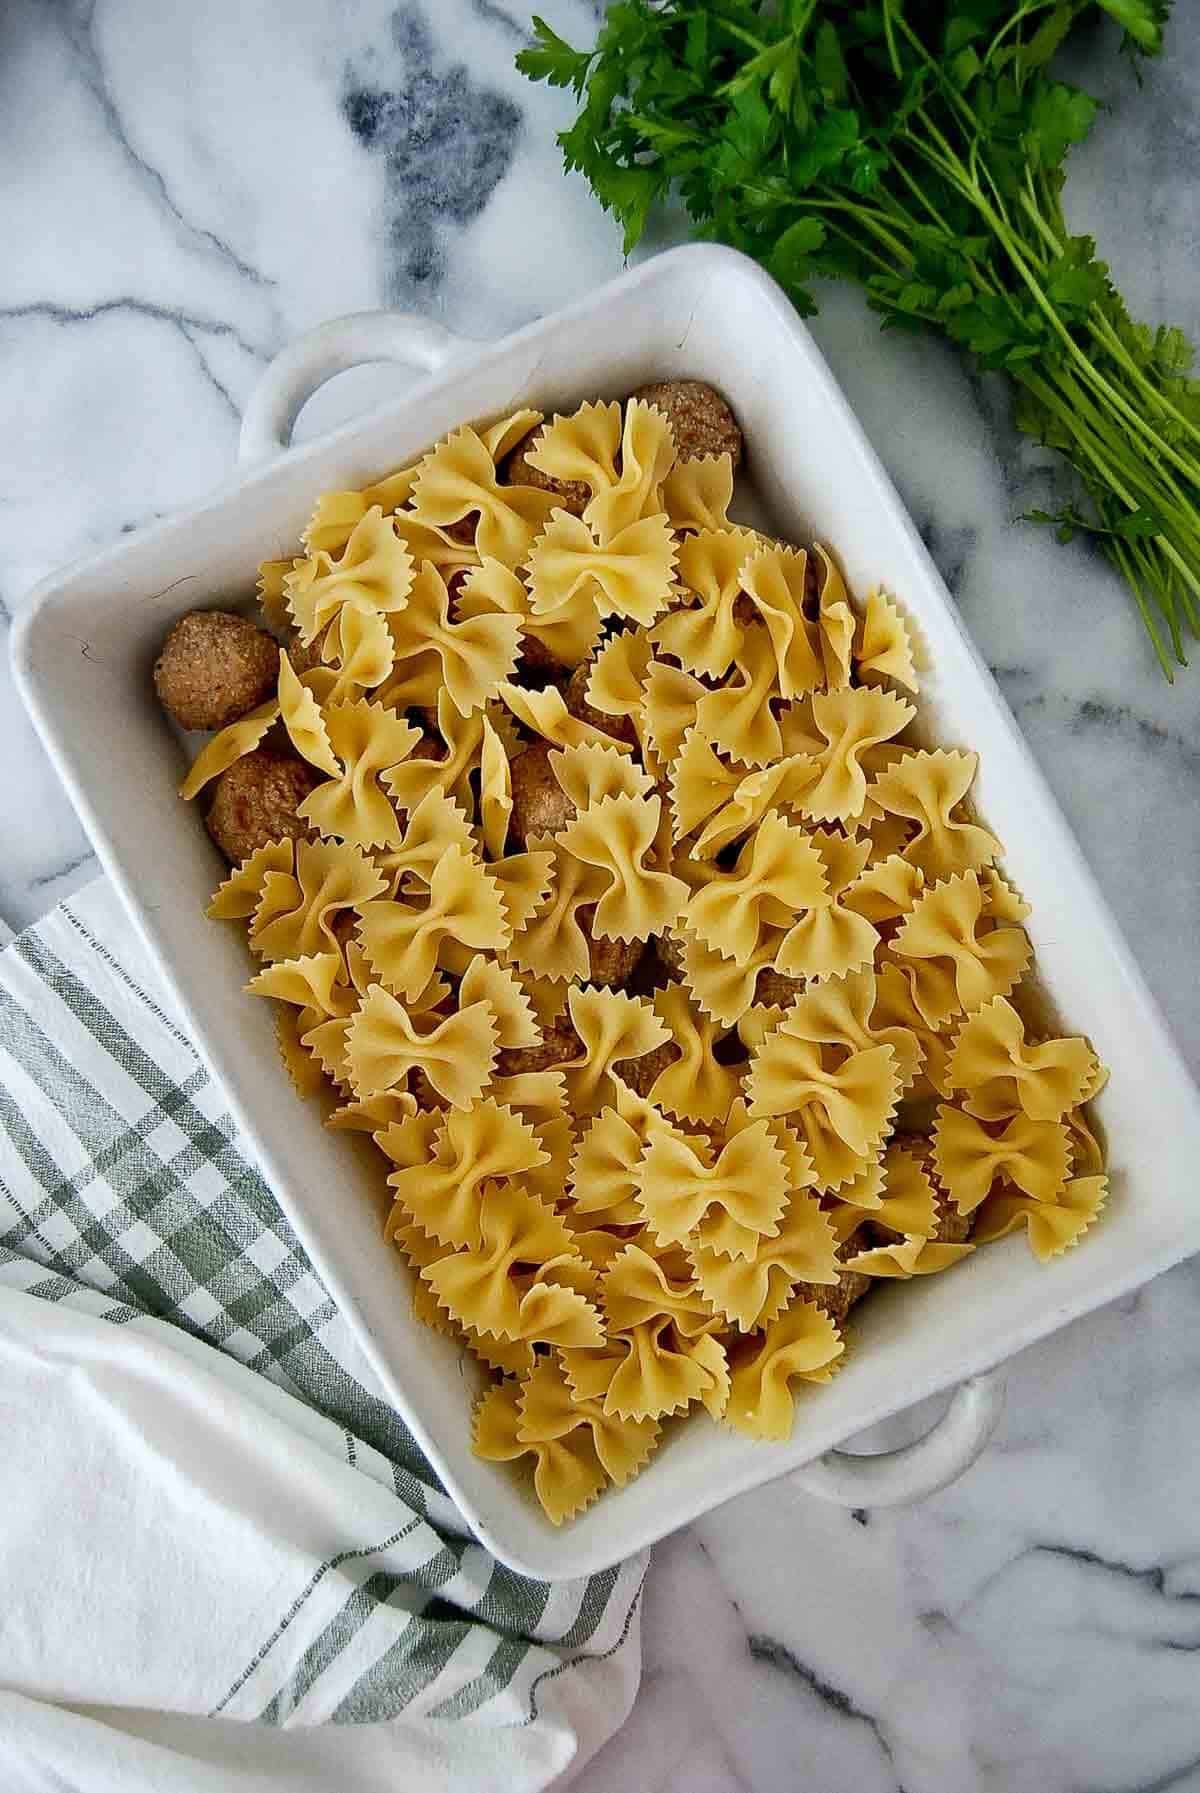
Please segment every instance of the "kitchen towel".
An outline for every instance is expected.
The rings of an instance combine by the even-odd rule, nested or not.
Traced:
[[[69,1789],[87,1793],[268,1793],[369,1789],[523,1793],[578,1767],[627,1716],[639,1675],[638,1603],[646,1556],[589,1579],[546,1584],[507,1571],[473,1540],[375,1380],[234,1128],[221,1095],[157,988],[149,959],[110,886],[98,881],[0,950],[0,1783],[7,1793]]]

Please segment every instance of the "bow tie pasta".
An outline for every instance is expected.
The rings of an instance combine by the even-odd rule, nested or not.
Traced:
[[[195,612],[172,630],[154,675],[159,697],[183,728],[213,727],[181,790],[206,804],[208,829],[232,866],[207,914],[243,925],[256,966],[246,988],[275,1005],[280,1059],[299,1097],[322,1103],[326,1126],[371,1136],[387,1211],[382,1243],[404,1261],[415,1314],[479,1360],[491,1380],[472,1417],[475,1451],[523,1476],[555,1525],[640,1472],[689,1412],[776,1441],[843,1362],[848,1312],[872,1287],[944,1274],[983,1244],[1016,1233],[1041,1262],[1072,1248],[1103,1211],[1108,1189],[1103,1150],[1087,1106],[1106,1076],[1088,1040],[1048,1034],[1032,991],[1028,907],[997,867],[1003,848],[970,809],[977,759],[965,742],[934,748],[914,738],[920,665],[899,601],[877,588],[857,607],[828,548],[787,544],[737,519],[741,432],[719,394],[689,380],[550,417],[528,409],[453,434],[371,485],[321,496],[294,555],[263,563],[258,587],[266,629],[221,611]]]

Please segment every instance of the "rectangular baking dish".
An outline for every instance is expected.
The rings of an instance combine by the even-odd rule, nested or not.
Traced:
[[[18,683],[55,764],[285,1211],[398,1407],[479,1538],[512,1567],[548,1578],[594,1572],[737,1494],[801,1465],[874,1422],[986,1368],[1200,1249],[1200,1101],[1145,984],[991,676],[964,632],[942,580],[811,338],[773,282],[740,255],[695,246],[652,260],[580,302],[493,345],[471,345],[440,372],[418,380],[406,398],[236,477],[194,507],[41,584],[24,611],[13,640]],[[755,1444],[697,1414],[673,1434],[638,1479],[557,1532],[507,1470],[471,1456],[468,1414],[474,1386],[454,1346],[411,1317],[403,1264],[380,1238],[383,1190],[344,1136],[323,1131],[315,1107],[301,1108],[277,1062],[269,1006],[242,995],[249,967],[240,932],[208,923],[202,910],[223,869],[194,812],[175,796],[184,758],[155,701],[149,672],[167,627],[189,607],[247,600],[261,559],[291,553],[319,491],[360,485],[401,464],[454,426],[530,403],[548,411],[680,375],[710,380],[728,396],[745,430],[756,499],[782,535],[831,543],[856,594],[879,582],[895,593],[915,625],[924,661],[923,713],[932,737],[982,754],[977,806],[1007,847],[1006,871],[1034,906],[1030,928],[1044,985],[1072,1030],[1088,1034],[1113,1075],[1097,1106],[1113,1169],[1109,1210],[1082,1246],[1043,1269],[1018,1237],[980,1251],[949,1274],[877,1292],[855,1320],[855,1350],[834,1383],[799,1400],[793,1439],[786,1445]]]

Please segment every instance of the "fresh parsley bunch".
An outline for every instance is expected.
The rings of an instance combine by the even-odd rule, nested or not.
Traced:
[[[863,285],[887,326],[942,331],[986,368],[1005,370],[1017,384],[1016,420],[1023,431],[1062,452],[1078,476],[1078,494],[1056,516],[1033,512],[1066,539],[1086,531],[1128,583],[1168,679],[1184,658],[1184,629],[1200,634],[1200,384],[1190,379],[1191,346],[1177,329],[1152,330],[1132,320],[1090,238],[1069,234],[1061,207],[1064,158],[1091,128],[1097,101],[1049,73],[1051,59],[1078,20],[1104,10],[1119,22],[1131,54],[1158,53],[1170,0],[627,0],[617,0],[590,51],[576,50],[536,19],[534,44],[517,58],[525,75],[574,90],[582,110],[560,140],[568,168],[580,170],[624,227],[627,250],[639,240],[651,205],[671,192],[682,200],[700,236],[729,243],[756,258],[781,282],[803,314],[815,310],[810,284],[816,276],[848,276]]]

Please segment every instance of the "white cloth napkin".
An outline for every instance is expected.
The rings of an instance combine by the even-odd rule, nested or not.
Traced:
[[[390,1407],[236,1135],[220,1094],[169,1012],[139,943],[109,887],[97,883],[0,951],[0,1779],[4,1791],[267,1793],[387,1788],[389,1793],[523,1793],[580,1766],[627,1716],[639,1678],[638,1600],[646,1557],[589,1579],[544,1585],[508,1572],[474,1542]]]

